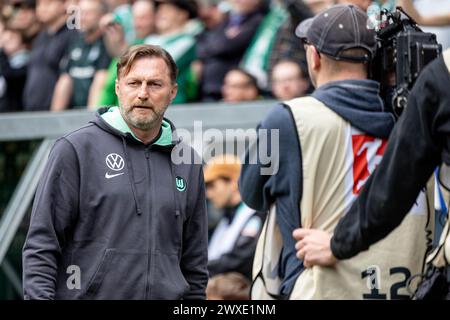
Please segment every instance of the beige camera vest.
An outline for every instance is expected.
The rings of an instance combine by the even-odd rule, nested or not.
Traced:
[[[305,97],[292,100],[286,103],[291,109],[296,124],[301,147],[303,178],[303,192],[300,204],[302,227],[319,229],[332,232],[340,219],[349,209],[367,179],[380,161],[386,145],[386,141],[369,136],[355,128],[315,98]],[[332,268],[315,266],[304,270],[297,280],[290,298],[295,299],[392,299],[407,298],[411,295],[405,286],[409,277],[422,272],[427,246],[427,229],[429,233],[428,240],[432,240],[434,209],[434,200],[433,193],[429,191],[428,195],[420,194],[415,205],[399,227],[394,230],[389,236],[370,247],[368,251],[363,252],[351,259],[340,261]],[[272,299],[268,293],[275,294],[279,292],[280,279],[277,278],[277,265],[282,245],[282,241],[275,217],[277,206],[273,206],[261,234],[255,255],[253,270],[254,281],[252,289],[252,299]]]

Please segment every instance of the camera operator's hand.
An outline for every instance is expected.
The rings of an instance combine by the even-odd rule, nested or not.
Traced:
[[[322,230],[301,228],[294,230],[293,235],[297,242],[295,247],[297,251],[297,257],[303,261],[305,267],[309,268],[315,265],[326,266],[333,266],[338,260],[334,256],[331,250],[330,243],[332,235]]]

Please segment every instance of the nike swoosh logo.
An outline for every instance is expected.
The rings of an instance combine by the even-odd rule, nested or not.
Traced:
[[[125,173],[114,174],[110,175],[107,171],[107,173],[105,173],[105,177],[106,179],[110,179],[124,174]]]

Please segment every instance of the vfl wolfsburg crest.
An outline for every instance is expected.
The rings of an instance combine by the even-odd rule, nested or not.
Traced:
[[[186,190],[187,185],[185,181],[182,177],[177,176],[175,180],[176,184],[176,187],[178,191],[182,192]]]

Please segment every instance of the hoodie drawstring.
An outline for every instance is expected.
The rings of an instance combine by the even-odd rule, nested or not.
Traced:
[[[127,147],[126,142],[124,137],[122,137],[123,148],[124,150],[124,154],[126,162],[129,180],[135,204],[137,214],[139,215],[143,214],[141,209],[137,198],[137,194],[136,187],[134,181],[134,176],[131,162],[127,151]]]
[[[181,212],[179,204],[178,197],[175,190],[177,189],[172,187],[175,204],[175,215],[180,218]],[[170,165],[171,170],[172,182],[173,180],[176,184],[176,176],[174,172],[176,170],[172,161],[171,162],[171,167]]]
[[[181,208],[179,204],[180,203],[178,197],[176,189],[177,189],[175,185],[175,188],[173,188],[172,187],[175,204],[175,215],[177,222],[177,226],[183,223],[183,218],[181,212]],[[176,168],[172,161],[170,161],[170,166],[172,181],[176,183],[176,173],[175,175]],[[180,248],[178,251],[178,259],[180,262],[181,256],[181,249],[183,246],[183,229],[182,227],[180,228],[181,232],[181,238]]]

